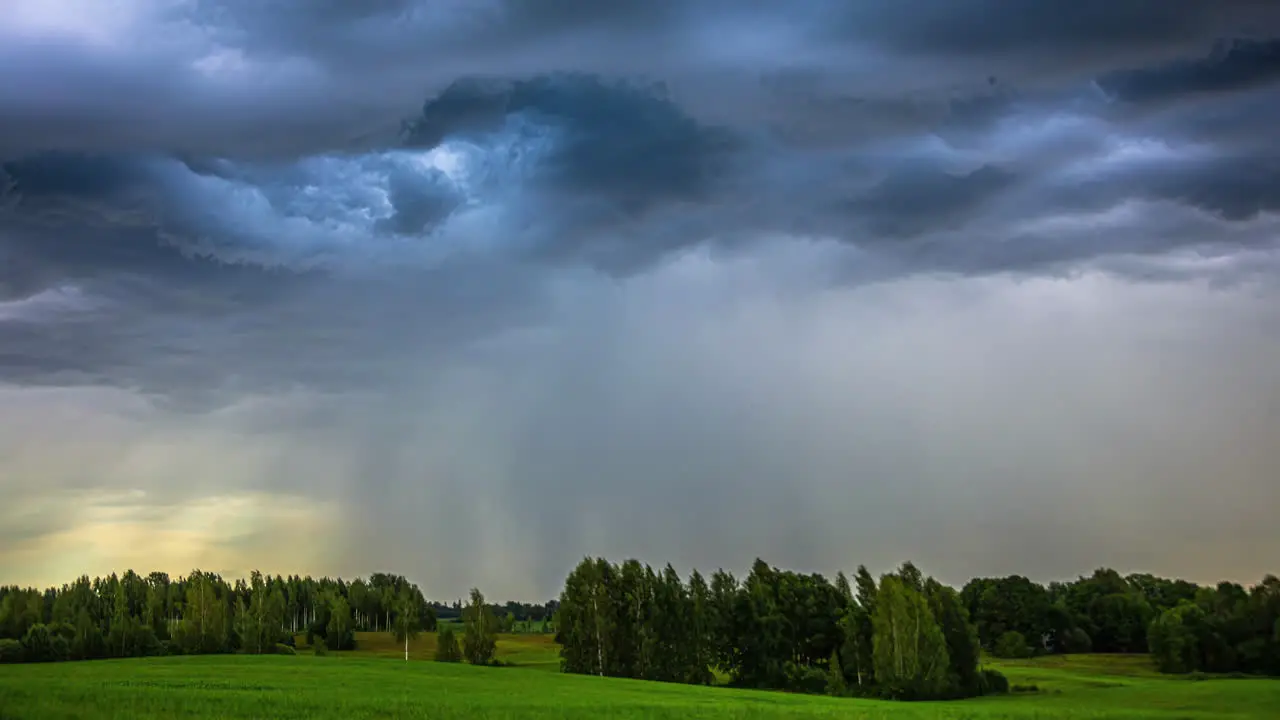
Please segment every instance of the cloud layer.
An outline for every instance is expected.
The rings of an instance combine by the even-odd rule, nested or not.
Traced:
[[[1106,564],[1207,578],[1260,576],[1266,561],[1253,549],[1279,540],[1255,509],[1276,504],[1271,426],[1280,398],[1276,285],[1280,160],[1270,119],[1280,108],[1280,13],[1272,2],[837,3],[812,0],[774,9],[742,3],[422,2],[242,2],[238,0],[133,0],[111,10],[87,0],[21,1],[0,23],[0,388],[1,474],[14,550],[0,551],[0,577],[33,582],[141,563],[123,546],[80,557],[70,548],[111,526],[173,539],[172,572],[203,561],[228,570],[403,571],[443,598],[478,583],[502,595],[547,595],[582,553],[637,554],[653,561],[742,568],[756,555],[821,571],[914,558],[943,577],[1002,571],[1061,577]],[[301,533],[322,535],[324,544],[292,544]]]

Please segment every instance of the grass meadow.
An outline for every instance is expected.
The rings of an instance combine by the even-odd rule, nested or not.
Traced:
[[[425,635],[410,644],[410,663],[403,662],[403,648],[385,634],[360,633],[358,650],[318,657],[301,650],[298,656],[193,656],[0,666],[0,719],[121,718],[466,718],[891,718],[913,719],[1080,718],[1280,718],[1280,680],[1169,677],[1156,674],[1145,656],[1073,656],[993,663],[1016,685],[1036,691],[953,702],[897,703],[566,675],[558,673],[557,648],[547,635],[503,635],[498,644],[498,658],[511,666],[487,668],[426,662],[434,651],[434,635]]]

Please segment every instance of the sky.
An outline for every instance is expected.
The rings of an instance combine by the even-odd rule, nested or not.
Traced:
[[[1047,582],[1110,567],[1209,581],[1255,582],[1275,568],[1280,494],[1280,6],[1270,0],[790,0],[786,2],[613,0],[7,0],[0,36],[0,583],[49,585],[125,569],[331,575],[402,572],[433,598],[452,599],[476,585],[495,598],[549,599],[584,555],[741,572],[757,557],[798,571],[887,570],[908,559],[947,583],[1014,572]]]

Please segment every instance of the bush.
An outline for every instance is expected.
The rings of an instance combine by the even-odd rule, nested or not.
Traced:
[[[23,646],[20,641],[9,639],[0,639],[0,664],[15,663],[20,663],[25,661],[25,651]]]
[[[157,656],[166,654],[165,648],[161,641],[157,638],[153,629],[148,626],[142,626],[135,631],[133,640],[135,653],[138,656],[146,657]]]
[[[1092,649],[1092,641],[1087,632],[1080,628],[1074,628],[1064,633],[1060,641],[1060,652],[1067,654],[1072,654],[1089,653]]]
[[[63,622],[59,622],[48,625],[49,631],[51,634],[59,636],[63,638],[70,644],[75,637],[76,633],[75,628],[70,624]]]
[[[435,660],[439,662],[460,662],[462,659],[462,652],[457,640],[456,635],[449,625],[445,624],[441,628],[437,634],[437,645],[435,655]]]
[[[64,661],[68,659],[69,651],[69,645],[65,638],[50,631],[49,627],[43,624],[35,624],[28,629],[22,640],[26,662],[49,662]]]
[[[328,649],[326,645],[322,642],[315,644],[313,652],[317,656],[328,656]]]
[[[87,621],[81,625],[76,637],[70,641],[71,659],[80,660],[93,659],[105,657],[106,653],[105,639],[97,625]]]
[[[784,670],[787,689],[792,691],[813,694],[825,694],[828,688],[829,674],[819,667],[807,665],[800,665],[788,662]]]
[[[354,630],[348,629],[343,633],[331,632],[327,634],[320,640],[320,644],[326,645],[328,649],[338,651],[355,650],[357,646]]]
[[[1024,693],[1028,694],[1041,692],[1037,685],[1033,684],[1024,685],[1022,684],[1014,684],[1011,688],[1011,692],[1016,693]]]
[[[988,695],[1005,694],[1009,692],[1010,688],[1009,681],[1003,674],[995,670],[989,669],[981,669],[979,676],[979,688],[982,695]]]
[[[282,643],[277,643],[275,646],[275,654],[292,656],[296,654],[295,648],[289,645]]]
[[[1022,634],[1015,631],[1009,631],[1001,635],[997,640],[993,648],[993,655],[999,658],[1010,659],[1018,659],[1031,657],[1032,649]]]

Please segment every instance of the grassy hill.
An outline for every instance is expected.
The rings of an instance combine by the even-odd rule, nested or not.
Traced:
[[[1274,718],[1280,716],[1280,680],[1213,679],[1200,682],[1154,674],[1145,657],[1086,656],[1060,657],[998,664],[1016,685],[1036,687],[1036,692],[944,703],[894,703],[676,685],[538,672],[555,669],[555,647],[547,636],[502,636],[498,656],[518,667],[488,668],[393,660],[404,652],[385,635],[361,634],[361,650],[327,656],[194,656],[32,665],[0,666],[0,720],[39,718],[219,718],[242,717],[303,718],[897,718],[975,718]],[[434,636],[424,636],[410,646],[412,659],[430,657]]]

